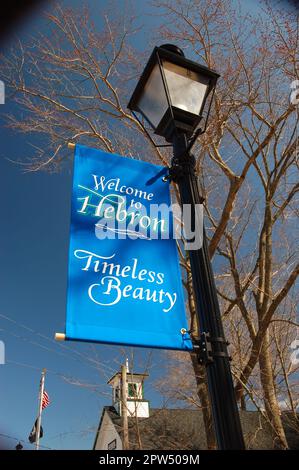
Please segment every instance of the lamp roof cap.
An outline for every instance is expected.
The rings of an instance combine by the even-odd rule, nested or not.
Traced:
[[[183,57],[185,57],[184,52],[178,46],[170,44],[164,44],[158,47],[165,49],[171,52],[179,55]]]

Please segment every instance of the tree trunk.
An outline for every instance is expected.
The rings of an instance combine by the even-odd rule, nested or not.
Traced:
[[[201,404],[206,435],[207,443],[207,448],[210,450],[216,450],[217,446],[213,423],[212,413],[209,398],[205,371],[204,367],[199,364],[197,356],[195,353],[191,353],[191,358],[196,380],[197,386],[197,393]]]
[[[242,389],[242,391],[240,399],[240,406],[241,410],[245,411],[247,410],[246,403],[246,398],[244,393],[244,389]]]
[[[263,388],[264,396],[264,401],[266,413],[272,427],[273,433],[274,448],[283,449],[287,449],[288,445],[283,427],[278,403],[275,390],[270,349],[269,331],[267,329],[264,339],[259,358],[260,374],[261,383]]]

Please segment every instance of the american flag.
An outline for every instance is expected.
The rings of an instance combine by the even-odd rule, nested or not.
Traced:
[[[46,391],[43,392],[42,403],[42,409],[44,409],[50,404],[50,400],[48,395]]]

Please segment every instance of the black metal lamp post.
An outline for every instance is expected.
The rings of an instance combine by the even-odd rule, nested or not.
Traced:
[[[185,58],[183,52],[176,46],[167,44],[154,49],[129,102],[128,107],[138,119],[135,113],[140,113],[153,129],[156,134],[165,138],[173,147],[172,165],[169,172],[171,179],[178,184],[182,205],[190,204],[192,217],[191,226],[196,228],[196,205],[201,204],[203,200],[200,194],[194,169],[196,160],[189,152],[198,135],[205,132],[211,104],[217,80],[219,76],[216,72]],[[209,392],[217,441],[219,449],[245,449],[230,367],[229,357],[223,329],[214,278],[208,251],[207,239],[203,228],[203,239],[201,248],[189,251],[194,292],[200,329],[200,340],[193,344],[198,350],[199,361],[206,365]]]

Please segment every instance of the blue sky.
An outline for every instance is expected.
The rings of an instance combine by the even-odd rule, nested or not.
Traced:
[[[5,342],[6,364],[0,366],[1,384],[0,417],[0,433],[28,442],[28,436],[36,417],[38,389],[41,369],[47,367],[46,388],[52,403],[43,413],[44,436],[40,443],[44,446],[55,449],[91,449],[102,406],[111,404],[110,389],[106,384],[108,379],[119,367],[125,356],[131,357],[133,349],[118,347],[72,343],[58,343],[53,340],[55,331],[64,331],[67,270],[67,261],[72,173],[71,163],[66,164],[59,174],[39,173],[24,173],[19,165],[14,164],[9,160],[22,159],[23,155],[30,154],[34,141],[28,136],[16,135],[3,126],[3,115],[11,110],[13,105],[9,100],[0,109],[0,152],[1,192],[0,203],[2,218],[2,227],[0,235],[0,251],[1,255],[0,276],[1,293],[0,300],[0,340]],[[163,352],[153,351],[151,355],[151,376],[145,388],[146,396],[154,407],[161,405],[161,398],[154,389],[154,381],[161,373],[165,360]],[[9,42],[13,42],[17,36],[22,41],[36,29],[46,31],[47,25],[40,12],[36,11],[15,33]],[[149,358],[150,350],[134,349],[135,370],[143,371]],[[105,1],[98,2],[93,0],[88,2],[93,12],[105,6]],[[148,8],[147,2],[133,2],[136,13]],[[16,440],[6,439],[6,446],[13,449],[18,444]],[[147,27],[152,27],[158,18],[151,17],[147,20]],[[66,1],[65,5],[80,5],[80,1]],[[84,387],[73,384],[79,381],[85,383]],[[141,40],[146,41],[145,28]],[[149,46],[141,41],[140,48]],[[31,449],[30,443],[22,444]],[[128,2],[118,2],[123,6]]]
[[[45,410],[43,418],[45,434],[41,444],[54,448],[90,448],[94,437],[94,431],[81,435],[80,432],[96,426],[102,406],[110,403],[110,390],[106,383],[108,378],[116,371],[126,355],[121,347],[67,343],[56,343],[53,339],[55,331],[64,331],[67,269],[67,256],[70,212],[71,168],[67,167],[60,174],[34,173],[22,173],[19,167],[8,161],[3,156],[20,155],[27,144],[6,130],[0,128],[1,148],[1,211],[2,215],[0,280],[1,284],[0,313],[0,339],[5,342],[6,364],[1,366],[1,398],[0,411],[1,419],[0,432],[21,439],[27,438],[36,414],[38,386],[41,368],[47,367],[46,385],[52,404]],[[136,369],[141,370],[149,351],[135,350]],[[157,377],[156,371],[161,369],[161,353],[153,352],[154,369],[150,381]],[[77,381],[96,385],[96,390],[71,384],[66,380]],[[160,399],[149,384],[147,396],[152,398],[156,407]],[[132,351],[128,348],[127,355],[131,356]],[[64,437],[54,437],[65,433]]]
[[[53,340],[55,331],[64,331],[66,294],[67,261],[72,173],[71,163],[66,164],[59,174],[51,174],[38,172],[24,173],[19,165],[14,164],[9,160],[22,160],[23,155],[30,154],[34,141],[28,136],[17,135],[3,126],[3,115],[12,109],[12,103],[8,101],[0,107],[0,207],[1,213],[0,252],[1,259],[0,270],[0,340],[4,341],[6,350],[6,365],[0,365],[1,398],[0,403],[0,433],[26,442],[25,447],[30,448],[27,438],[36,417],[38,386],[42,368],[47,368],[46,388],[52,403],[43,413],[44,438],[40,441],[42,445],[54,449],[91,449],[102,406],[111,404],[110,390],[106,383],[108,379],[117,369],[126,356],[131,357],[133,349],[117,347],[76,343],[57,343]],[[155,380],[164,373],[166,357],[164,352],[134,349],[135,370],[143,373],[146,363],[150,361],[150,377],[145,385],[145,393],[152,406],[161,406],[162,398],[155,389]],[[138,48],[148,49],[150,30],[164,20],[156,16],[145,16],[152,11],[148,0],[131,2],[119,1],[119,5],[124,9],[129,3],[136,14],[141,16],[142,29],[138,36]],[[40,11],[36,11],[32,17],[16,31],[11,41],[18,37],[23,42],[34,29],[46,31],[47,24]],[[95,16],[98,9],[105,6],[106,1],[86,0]],[[78,6],[83,2],[67,0],[59,4]],[[5,441],[8,448],[14,448],[17,441],[10,438]],[[247,8],[254,11],[258,1],[246,2]],[[79,381],[85,386],[77,386]]]

